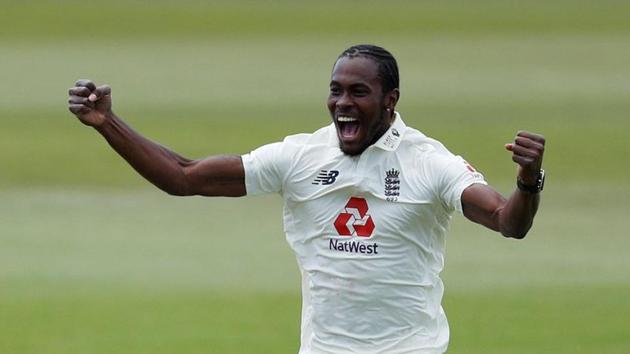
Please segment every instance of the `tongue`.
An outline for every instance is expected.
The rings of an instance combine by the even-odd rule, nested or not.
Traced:
[[[341,133],[342,137],[347,138],[354,138],[358,133],[360,126],[361,125],[357,122],[349,122],[341,124]]]

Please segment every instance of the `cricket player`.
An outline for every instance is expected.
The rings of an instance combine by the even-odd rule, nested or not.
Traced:
[[[406,125],[396,106],[400,96],[398,67],[394,57],[385,49],[371,45],[357,45],[347,49],[337,58],[332,71],[327,104],[332,123],[312,133],[288,136],[282,141],[262,146],[247,154],[212,156],[197,160],[188,159],[138,134],[113,112],[111,90],[107,85],[99,86],[88,80],[79,80],[69,91],[69,110],[83,123],[94,128],[142,176],[167,193],[180,196],[200,195],[237,197],[278,192],[284,199],[284,227],[287,241],[295,253],[302,277],[302,310],[300,354],[331,353],[444,353],[449,341],[448,323],[441,305],[443,285],[439,275],[443,268],[445,239],[451,215],[456,211],[464,214],[467,218],[507,237],[523,239],[532,225],[544,183],[544,172],[541,168],[545,141],[541,135],[521,130],[506,147],[517,167],[515,191],[506,199],[487,184],[483,176],[462,158],[451,153],[441,143]]]

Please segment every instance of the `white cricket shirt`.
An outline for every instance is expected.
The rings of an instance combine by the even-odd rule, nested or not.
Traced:
[[[311,134],[300,134],[287,137],[282,142],[265,145],[243,156],[247,194],[280,193],[284,199],[284,227],[288,243],[295,252],[302,276],[302,317],[300,354],[323,353],[443,353],[447,347],[449,336],[448,324],[441,303],[444,288],[439,274],[443,268],[445,239],[451,215],[455,210],[462,211],[460,198],[464,189],[474,183],[485,183],[484,178],[460,157],[452,154],[440,143],[405,125],[398,113],[388,132],[358,156],[348,156],[341,151],[334,123]]]

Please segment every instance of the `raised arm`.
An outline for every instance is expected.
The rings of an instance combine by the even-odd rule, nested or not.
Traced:
[[[111,88],[106,85],[97,87],[94,83],[88,80],[79,80],[69,91],[69,110],[84,124],[93,127],[104,137],[111,147],[131,165],[141,175],[156,186],[169,194],[184,196],[193,195],[238,197],[245,195],[244,169],[241,157],[236,155],[228,155],[214,156],[199,160],[192,160],[181,156],[163,146],[151,141],[137,133],[112,112]]]
[[[512,160],[518,164],[517,178],[521,187],[516,188],[510,197],[506,199],[490,187],[479,184],[473,184],[462,193],[462,205],[465,217],[473,221],[479,223],[508,237],[523,239],[531,227],[539,204],[540,197],[536,187],[540,177],[545,139],[540,135],[522,131],[517,134],[514,142],[505,146],[507,150],[512,152]]]

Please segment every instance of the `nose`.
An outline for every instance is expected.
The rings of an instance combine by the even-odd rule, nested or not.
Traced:
[[[335,104],[337,109],[342,111],[352,106],[353,102],[351,96],[346,92],[345,92],[339,96]]]

